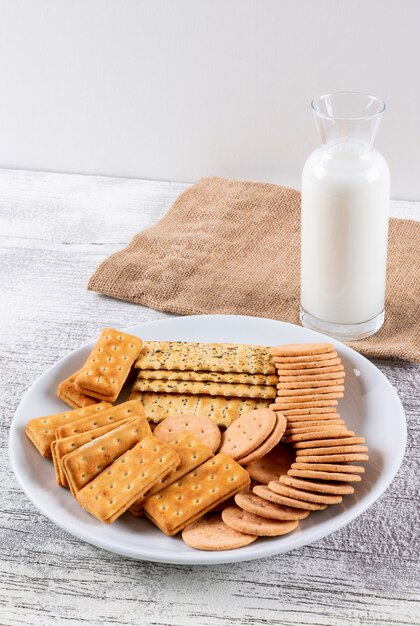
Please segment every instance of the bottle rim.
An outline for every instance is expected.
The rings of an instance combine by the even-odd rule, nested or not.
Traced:
[[[386,109],[385,102],[379,98],[370,94],[361,92],[345,91],[340,91],[321,95],[314,98],[311,102],[311,108],[316,115],[324,119],[330,120],[353,121],[358,121],[371,120],[383,114]],[[379,107],[377,111],[369,115],[348,115],[342,116],[325,113],[321,110],[319,105],[328,99],[332,99],[337,96],[348,96],[352,97],[354,96],[364,98],[368,101],[375,103]]]

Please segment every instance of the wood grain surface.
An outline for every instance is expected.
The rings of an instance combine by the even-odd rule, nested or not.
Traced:
[[[103,326],[123,327],[166,316],[161,313],[85,291],[89,275],[106,256],[124,246],[136,232],[156,222],[186,185],[171,183],[4,170],[0,172],[0,224],[1,252],[0,275],[1,432],[0,479],[0,622],[1,626],[34,625],[163,625],[180,626],[323,625],[366,625],[375,626],[420,624],[419,587],[418,499],[419,421],[419,366],[398,362],[375,362],[398,390],[408,419],[408,446],[403,465],[389,489],[367,512],[338,532],[314,544],[286,554],[261,560],[222,566],[180,566],[138,562],[105,552],[70,536],[36,511],[19,487],[10,468],[7,449],[9,425],[22,395],[48,366],[97,334]],[[393,215],[419,218],[420,203],[393,203]]]

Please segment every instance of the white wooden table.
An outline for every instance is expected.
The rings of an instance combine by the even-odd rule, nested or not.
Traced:
[[[401,469],[390,488],[374,506],[348,526],[316,544],[277,557],[226,566],[176,566],[133,561],[95,548],[72,537],[37,512],[20,489],[9,466],[7,448],[8,428],[15,409],[25,391],[49,365],[95,335],[106,325],[122,327],[164,317],[162,313],[85,291],[88,278],[100,261],[127,243],[136,232],[156,221],[184,188],[185,184],[2,170],[0,174],[1,298],[0,369],[2,418],[0,468],[0,624],[5,626],[30,625],[147,625],[195,626],[308,625],[393,625],[420,624],[418,546],[414,540],[419,521],[418,503],[414,502],[418,486],[419,428],[419,366],[398,362],[376,362],[397,389],[406,410],[409,432],[407,453]],[[393,215],[420,218],[420,203],[393,202]]]

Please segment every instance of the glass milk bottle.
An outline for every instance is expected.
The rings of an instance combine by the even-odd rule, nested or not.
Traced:
[[[301,242],[301,321],[304,326],[343,340],[354,340],[369,336],[379,330],[384,320],[387,243],[390,196],[390,176],[386,160],[372,146],[386,105],[376,97],[358,93],[343,92],[321,96],[313,100],[312,107],[322,143],[308,158],[303,169],[302,187]]]

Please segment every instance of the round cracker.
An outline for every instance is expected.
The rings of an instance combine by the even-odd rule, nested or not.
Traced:
[[[222,438],[222,444],[219,451],[228,454],[235,460],[245,456],[257,448],[272,432],[275,427],[277,418],[275,413],[269,409],[256,409],[241,416],[232,423],[226,430]]]
[[[279,377],[279,384],[287,385],[289,383],[293,385],[308,384],[312,386],[312,383],[319,383],[334,384],[338,381],[340,381],[339,384],[344,384],[345,375],[345,371],[339,371],[333,372],[320,374],[316,375],[317,374],[288,375],[282,374]]]
[[[321,455],[317,455],[299,456],[299,461],[303,463],[339,463],[343,462],[366,461],[370,460],[368,454],[357,453],[355,454],[341,454]]]
[[[333,387],[344,385],[344,378],[339,378],[335,380],[319,380],[314,377],[312,380],[302,381],[285,381],[281,380],[276,386],[278,390],[306,390],[312,388],[317,388],[317,389]]]
[[[342,454],[367,453],[369,448],[365,445],[354,445],[348,444],[350,445],[339,446],[341,445],[333,446],[328,446],[317,448],[307,448],[296,450],[296,457],[305,456],[321,455]]]
[[[311,355],[293,356],[276,356],[278,355],[272,357],[273,362],[277,365],[284,365],[306,363],[320,363],[331,360],[339,358],[337,352],[334,350],[332,350],[322,354]]]
[[[291,409],[308,409],[330,407],[336,407],[338,403],[338,399],[332,400],[322,400],[303,402],[294,402],[288,403],[280,402],[277,398],[274,403],[270,405],[270,408],[275,411],[281,411],[285,415],[287,415],[287,411]]]
[[[271,353],[273,356],[286,357],[290,356],[295,357],[316,354],[321,354],[333,351],[334,348],[332,343],[322,343],[289,344],[287,344],[271,347]]]
[[[299,469],[321,471],[328,471],[342,473],[365,473],[365,468],[361,466],[349,465],[336,464],[320,463],[303,463],[299,462],[292,464],[290,469]]]
[[[157,425],[153,433],[155,437],[166,443],[168,443],[175,437],[182,432],[188,432],[192,434],[200,440],[214,452],[219,448],[221,439],[221,434],[218,426],[207,418],[194,414],[176,414],[170,415]]]
[[[298,369],[295,366],[292,370],[288,368],[287,364],[277,364],[276,367],[277,373],[280,379],[284,379],[286,377],[293,377],[294,380],[298,380],[301,377],[309,377],[324,378],[333,374],[335,378],[345,376],[345,372],[344,367],[341,363],[336,365],[325,366],[325,361],[322,368],[318,367],[309,367]]]
[[[285,432],[286,437],[290,435],[303,433],[310,432],[316,432],[317,430],[321,430],[325,428],[329,428],[330,426],[345,425],[344,420],[338,418],[333,420],[317,421],[306,423],[300,423],[293,425],[288,424],[288,426]]]
[[[360,475],[318,471],[308,470],[295,470],[291,469],[288,473],[289,476],[300,478],[308,478],[322,480],[345,482],[361,482],[361,477]]]
[[[313,369],[319,369],[319,373],[327,373],[321,371],[324,369],[340,365],[342,365],[341,360],[338,356],[331,357],[327,355],[328,358],[318,359],[313,358],[305,360],[289,359],[286,361],[280,361],[273,358],[275,366],[278,371],[302,370]]]
[[[279,505],[264,499],[260,497],[251,491],[246,491],[235,495],[235,503],[242,509],[250,513],[266,518],[287,521],[298,520],[303,519],[309,515],[309,512],[289,507]]]
[[[335,391],[326,393],[319,392],[315,389],[309,390],[309,395],[303,395],[298,392],[291,395],[281,395],[277,394],[275,398],[275,403],[284,403],[282,404],[313,402],[319,401],[339,399],[343,397],[343,390],[339,391]]]
[[[295,416],[312,416],[318,414],[337,414],[336,402],[334,406],[318,407],[304,407],[296,409],[286,409],[282,411],[285,416],[289,419]]]
[[[323,421],[327,420],[340,419],[340,414],[336,412],[332,412],[330,413],[322,413],[299,415],[287,415],[287,421],[288,425],[293,426],[297,423],[306,423],[318,420],[322,420]]]
[[[309,492],[299,489],[294,488],[277,481],[272,481],[268,486],[271,490],[280,495],[292,498],[293,499],[319,504],[325,504],[329,505],[334,504],[338,504],[342,502],[342,495],[334,495],[318,494],[313,492]]]
[[[281,440],[285,431],[286,425],[286,418],[280,413],[276,413],[276,423],[271,433],[263,443],[247,455],[238,459],[237,462],[243,465],[259,459],[269,453]]]
[[[306,442],[313,442],[318,440],[322,440],[332,438],[347,438],[354,435],[354,432],[348,431],[346,426],[339,425],[335,426],[331,426],[328,428],[319,429],[318,431],[306,433],[291,435],[285,439],[285,442],[295,444]]]
[[[184,528],[182,532],[182,538],[187,545],[198,550],[216,551],[236,549],[248,545],[257,539],[257,535],[248,534],[237,531],[225,524],[219,515],[210,515],[212,516],[202,518]]]
[[[286,534],[296,529],[299,523],[298,521],[284,521],[269,519],[247,512],[236,506],[232,506],[225,509],[222,513],[222,518],[225,523],[232,528],[240,532],[244,532],[261,536],[278,536]]]
[[[245,468],[249,473],[252,479],[261,484],[267,484],[272,480],[277,480],[282,475],[287,473],[295,459],[295,455],[292,448],[282,443],[278,443],[270,452],[259,459],[250,462],[246,464]]]
[[[354,486],[347,484],[343,484],[323,482],[317,482],[306,479],[301,479],[286,475],[279,477],[279,481],[287,485],[309,491],[313,491],[321,493],[326,493],[339,495],[354,494]]]
[[[281,387],[277,387],[277,394],[276,398],[288,398],[292,397],[296,398],[297,396],[301,397],[306,396],[317,397],[327,393],[329,398],[332,394],[344,392],[344,385],[334,385],[332,386],[324,386],[308,388],[289,389],[285,389]]]
[[[339,438],[335,439],[333,438],[329,438],[324,440],[304,441],[295,443],[295,448],[302,450],[306,448],[313,448],[330,447],[341,446],[354,445],[365,444],[365,439],[362,437],[356,437],[354,436],[341,438],[341,434]],[[301,452],[296,452],[297,455],[301,454]]]
[[[257,486],[253,488],[253,492],[260,496],[261,498],[269,500],[271,502],[294,508],[297,508],[311,511],[327,509],[327,505],[306,502],[287,497],[276,493],[267,486]]]

